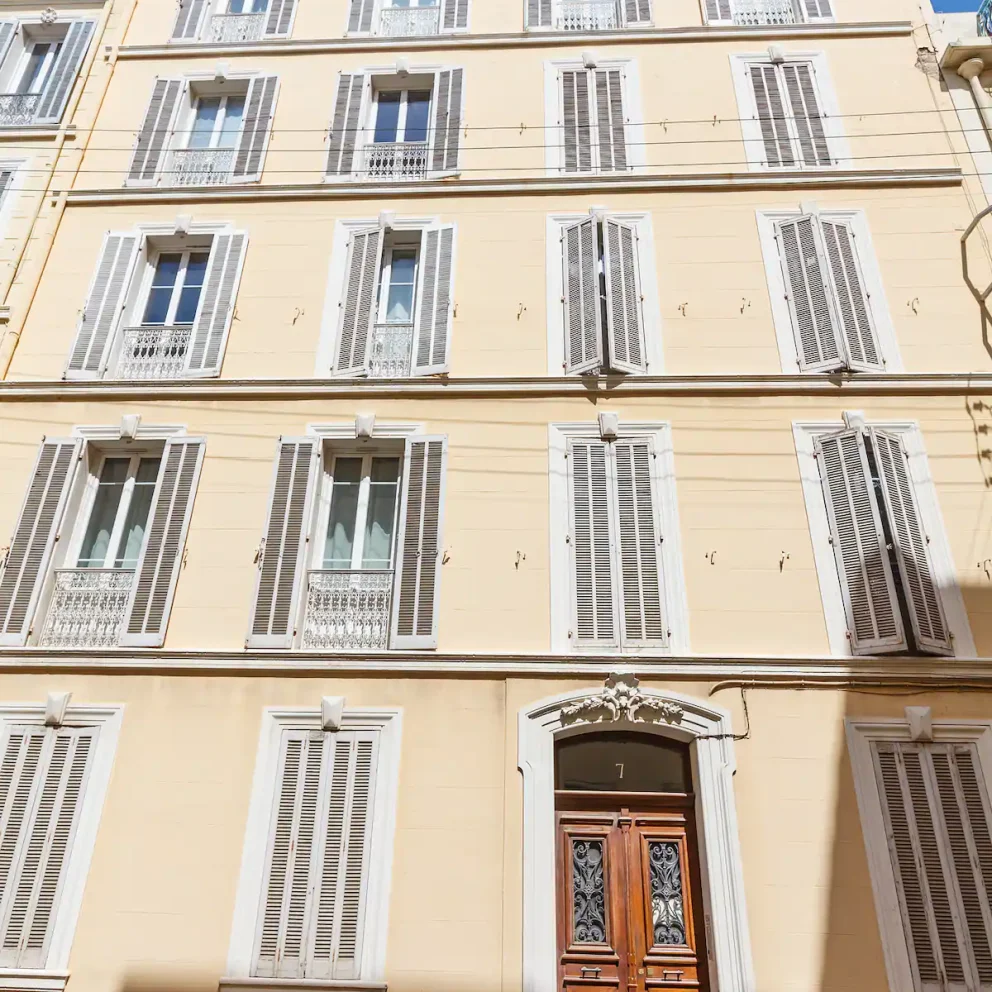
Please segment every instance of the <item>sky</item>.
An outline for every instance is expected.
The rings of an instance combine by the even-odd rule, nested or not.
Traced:
[[[979,4],[979,0],[932,0],[934,9],[938,13],[970,11],[977,11]]]

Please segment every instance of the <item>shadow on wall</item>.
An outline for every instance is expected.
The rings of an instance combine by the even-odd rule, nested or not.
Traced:
[[[116,992],[218,992],[218,975],[204,972],[192,972],[178,967],[163,966],[152,970],[138,970],[127,973]],[[416,978],[403,974],[388,977],[388,992],[503,992],[502,979],[498,973],[487,980],[474,977],[462,981],[425,972],[425,978]],[[355,985],[356,992],[378,992],[387,988],[386,984],[378,985],[372,981]],[[508,989],[519,989],[519,977],[507,985]],[[445,957],[445,948],[437,948],[439,960]],[[346,989],[351,987],[346,983],[332,988]]]

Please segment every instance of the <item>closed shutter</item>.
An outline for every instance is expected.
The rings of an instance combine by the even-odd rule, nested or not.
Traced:
[[[571,173],[592,171],[592,137],[589,95],[589,74],[584,70],[563,70],[561,74],[562,100],[562,115],[560,123],[564,150],[564,172]]]
[[[813,66],[808,63],[787,63],[781,66],[793,121],[796,131],[802,163],[808,167],[827,166],[832,164],[824,127],[824,121],[818,103]]]
[[[632,226],[607,218],[604,222],[604,261],[606,300],[607,343],[609,350],[609,366],[616,370],[635,373],[647,371],[642,320],[642,300],[640,288],[637,230]]]
[[[756,106],[756,114],[762,137],[766,166],[794,168],[796,164],[779,76],[775,65],[767,63],[749,65],[748,71]]]
[[[437,73],[435,81],[435,120],[432,156],[432,170],[438,172],[458,169],[458,159],[461,123],[463,69],[458,68]]]
[[[707,24],[733,24],[732,4],[732,0],[705,0],[705,11]]]
[[[269,139],[276,97],[278,80],[276,76],[254,77],[249,85],[245,106],[244,120],[235,157],[232,179],[236,182],[251,182],[261,179],[264,158]]]
[[[338,79],[338,84],[329,139],[329,146],[326,173],[330,175],[348,175],[352,173],[356,142],[359,126],[365,79],[364,75],[340,73]]]
[[[233,314],[247,243],[247,234],[241,231],[214,235],[203,292],[193,328],[188,371],[193,376],[219,376]]]
[[[195,41],[198,37],[201,22],[207,6],[207,0],[180,0],[179,12],[175,23],[172,37],[172,41]]]
[[[803,0],[806,19],[808,21],[832,19],[833,15],[830,0]]]
[[[15,169],[2,169],[0,172],[0,203],[2,203],[13,178]]]
[[[133,580],[126,627],[121,637],[121,644],[131,646],[159,646],[163,643],[173,600],[204,452],[205,440],[201,438],[182,437],[167,440],[155,490],[145,538]]]
[[[128,174],[128,182],[148,182],[157,178],[173,125],[173,118],[183,86],[182,79],[156,79],[148,108],[136,144]]]
[[[340,303],[341,313],[337,352],[334,369],[335,373],[354,376],[364,374],[367,368],[371,326],[375,319],[376,297],[381,266],[383,234],[381,228],[353,232],[349,245],[344,292]]]
[[[46,575],[83,442],[76,439],[48,439],[42,443],[10,545],[0,583],[0,645],[22,645],[26,643],[40,592]]]
[[[627,163],[625,140],[625,122],[622,93],[623,87],[623,77],[620,69],[595,70],[597,144],[599,149],[599,171],[626,171]]]
[[[269,0],[269,6],[265,32],[265,37],[285,37],[289,35],[295,10],[296,0]]]
[[[642,25],[650,23],[652,18],[651,5],[650,0],[624,0],[624,5],[625,21],[626,25]]]
[[[816,438],[815,445],[834,553],[845,606],[851,647],[854,654],[889,653],[906,650],[907,640],[900,613],[879,510],[874,495],[870,470],[861,430],[849,430]]]
[[[449,31],[466,30],[468,26],[468,18],[469,0],[443,0],[443,15],[442,30]]]
[[[368,33],[372,31],[375,6],[375,0],[350,0],[349,11],[348,34],[361,33]]]
[[[78,20],[70,23],[66,35],[41,94],[35,116],[37,123],[56,123],[60,121],[71,91],[76,80],[81,62],[85,56],[93,34],[96,22],[91,20]]]
[[[527,0],[527,25],[528,29],[550,27],[552,24],[552,0]]]
[[[248,647],[289,648],[292,644],[299,587],[304,569],[304,554],[309,538],[310,509],[315,476],[320,462],[317,438],[280,438],[272,488],[247,643]]]
[[[64,378],[93,378],[102,373],[106,366],[108,347],[116,330],[124,308],[127,291],[139,250],[139,237],[131,233],[110,232],[105,237],[100,258],[85,306],[81,316]]]
[[[419,268],[418,305],[412,371],[415,376],[443,373],[448,369],[451,328],[454,240],[454,225],[443,225],[425,229],[421,236],[421,256]]]
[[[394,583],[392,628],[390,646],[397,649],[436,648],[438,636],[439,573],[443,516],[447,440],[446,436],[419,435],[406,440],[399,534],[397,540],[398,561]]]
[[[917,649],[924,653],[953,654],[953,647],[941,606],[939,591],[935,582],[928,550],[929,540],[924,531],[910,474],[909,465],[901,440],[896,436],[871,428],[869,436],[874,447],[884,504],[889,520],[889,527]]]
[[[603,365],[602,342],[602,312],[600,290],[598,228],[595,218],[589,217],[577,223],[563,227],[561,237],[563,268],[563,307],[565,327],[565,373],[572,374],[597,370]]]

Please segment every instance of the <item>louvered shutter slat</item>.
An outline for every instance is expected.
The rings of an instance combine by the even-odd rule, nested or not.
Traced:
[[[625,22],[626,26],[642,25],[650,23],[652,17],[650,0],[625,0],[624,5]]]
[[[600,303],[598,225],[593,217],[563,228],[561,237],[563,260],[563,303],[566,339],[565,344],[565,373],[576,374],[596,369],[603,365],[602,340],[602,309]]]
[[[210,376],[219,375],[227,340],[233,317],[235,302],[247,244],[247,235],[241,231],[217,235],[213,238],[204,287],[194,324],[189,352],[188,373],[198,376]]]
[[[5,733],[2,764],[0,764],[0,911],[9,902],[15,854],[23,843],[29,815],[29,807],[46,736],[45,728],[36,726],[8,726]]]
[[[757,64],[749,66],[749,74],[755,100],[757,116],[761,132],[766,166],[793,168],[796,164],[785,111],[785,105],[776,66],[768,64]]]
[[[463,77],[463,70],[459,68],[437,73],[435,83],[435,116],[432,157],[432,168],[434,172],[451,171],[457,169],[460,138]]]
[[[156,79],[143,123],[139,132],[128,175],[129,182],[146,182],[156,179],[168,141],[178,100],[183,88],[182,79]]]
[[[442,30],[446,31],[463,30],[468,28],[468,12],[469,0],[443,0]]]
[[[350,175],[353,171],[355,149],[360,120],[361,109],[365,80],[363,75],[341,73],[339,76],[329,137],[328,156],[326,171],[328,175]]]
[[[415,376],[447,372],[450,342],[454,240],[454,228],[451,224],[427,229],[422,233],[422,247],[418,278],[416,333],[412,370]]]
[[[604,223],[604,264],[606,292],[607,341],[609,349],[609,365],[615,370],[637,373],[647,371],[641,315],[642,311],[638,257],[638,235],[633,227],[608,218]]]
[[[289,35],[295,9],[296,0],[269,0],[269,6],[265,32],[265,37],[285,37]]]
[[[5,60],[9,52],[17,27],[17,22],[13,21],[0,21],[0,65]]]
[[[791,109],[791,114],[796,128],[801,156],[804,164],[809,167],[828,166],[832,163],[825,132],[823,119],[818,103],[812,65],[805,63],[788,63],[781,66]]]
[[[375,0],[350,0],[349,9],[348,34],[367,33],[372,30],[375,5]]]
[[[375,316],[375,305],[381,265],[383,235],[380,228],[356,232],[351,237],[346,268],[346,282],[341,307],[341,318],[335,372],[344,375],[361,375],[367,371],[371,326]]]
[[[705,5],[706,19],[708,24],[724,23],[733,23],[731,0],[705,0]]]
[[[64,40],[49,74],[38,102],[35,118],[38,123],[49,122],[56,123],[60,121],[78,74],[79,68],[85,56],[94,32],[95,20],[78,20],[70,23]]]
[[[237,147],[232,175],[232,180],[236,182],[252,182],[261,178],[264,157],[270,134],[275,104],[278,80],[276,76],[254,77],[250,83],[245,103],[244,119]]]
[[[620,69],[595,70],[595,85],[597,142],[599,150],[599,171],[624,171],[627,167],[625,140],[625,126],[623,102],[623,81]]]
[[[207,6],[207,0],[180,0],[180,6],[172,37],[172,41],[193,41],[197,39],[202,18]]]
[[[550,27],[552,23],[552,0],[527,0],[527,28],[532,29],[537,28]]]
[[[584,70],[566,70],[561,73],[562,99],[562,136],[564,151],[564,171],[568,173],[585,172],[592,170],[592,136],[588,73]]]
[[[819,20],[832,18],[832,12],[830,0],[804,0],[804,7],[807,20]]]

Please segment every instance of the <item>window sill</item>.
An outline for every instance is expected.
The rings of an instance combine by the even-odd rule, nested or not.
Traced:
[[[375,982],[356,980],[279,979],[273,978],[245,978],[223,977],[219,981],[218,992],[297,992],[310,992],[356,992],[387,992],[386,982]]]
[[[0,989],[4,992],[61,992],[65,989],[69,976],[69,972],[65,971],[32,970],[28,969],[0,969]]]

